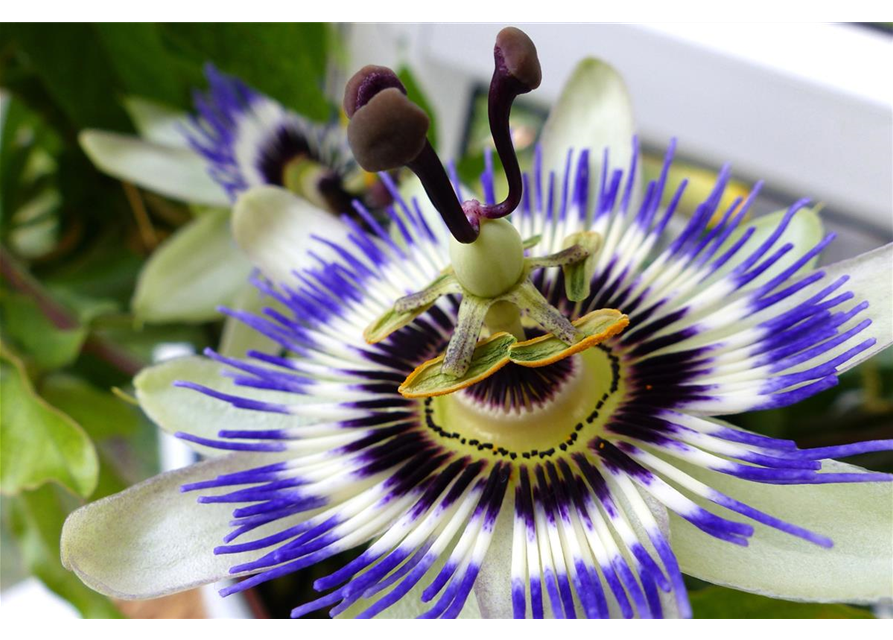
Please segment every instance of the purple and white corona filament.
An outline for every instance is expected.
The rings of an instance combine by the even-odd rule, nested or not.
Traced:
[[[383,229],[359,204],[355,210],[368,229],[347,215],[337,235],[317,237],[316,266],[295,270],[289,279],[254,278],[271,305],[261,314],[229,312],[279,345],[275,352],[250,351],[243,359],[207,352],[225,371],[227,386],[180,381],[197,398],[226,407],[240,427],[178,434],[204,451],[234,452],[197,466],[175,482],[213,515],[218,541],[205,540],[208,582],[222,566],[240,579],[220,591],[228,596],[356,548],[361,554],[313,584],[320,596],[293,609],[294,618],[318,610],[369,618],[406,605],[422,617],[455,617],[476,603],[491,615],[573,618],[689,616],[691,612],[666,513],[728,547],[746,547],[760,529],[771,529],[830,554],[836,540],[711,486],[708,477],[729,477],[749,486],[888,484],[893,477],[821,461],[893,448],[893,439],[812,449],[726,425],[715,416],[787,406],[835,385],[839,373],[891,342],[878,334],[859,279],[837,269],[809,270],[831,236],[805,248],[792,241],[791,227],[808,212],[805,200],[793,204],[771,227],[746,221],[760,185],[746,199],[720,211],[729,169],[690,219],[677,222],[676,206],[686,186],[665,195],[675,144],[671,143],[661,175],[636,198],[637,140],[628,167],[611,167],[608,150],[567,149],[564,167],[544,167],[539,150],[531,172],[521,173],[509,142],[507,112],[515,96],[539,84],[539,66],[529,38],[511,29],[499,35],[491,94],[491,127],[510,187],[506,201],[496,204],[492,168],[482,175],[484,202],[461,201],[423,135],[428,122],[412,110],[385,69],[367,67],[348,91],[359,161],[405,164],[418,174],[443,223],[420,198],[405,198],[384,174],[393,199],[390,230]],[[93,566],[81,529],[98,530],[124,502],[89,505],[72,516],[63,535],[63,560],[93,587],[120,594]],[[524,239],[520,271],[501,269],[511,250],[482,252],[496,266],[478,281],[459,271],[456,256],[484,268],[474,247],[498,227],[499,237]],[[595,340],[580,321],[608,309],[624,321]],[[468,287],[494,284],[491,305]],[[591,190],[594,153],[603,158],[596,190]],[[388,325],[385,336],[367,342],[364,330]],[[568,284],[585,263],[588,287]],[[405,113],[411,132],[385,118]],[[429,388],[416,394],[414,386],[422,369]],[[167,555],[154,566],[171,566]]]

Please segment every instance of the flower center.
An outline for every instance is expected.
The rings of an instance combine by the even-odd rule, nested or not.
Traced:
[[[515,459],[547,458],[557,453],[585,449],[585,443],[601,433],[603,425],[622,399],[624,386],[619,358],[607,346],[599,345],[578,355],[541,368],[529,368],[509,364],[493,376],[459,393],[424,399],[425,425],[443,444],[462,453]]]

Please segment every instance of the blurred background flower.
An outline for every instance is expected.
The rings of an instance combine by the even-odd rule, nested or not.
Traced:
[[[266,180],[337,211],[332,194],[362,197],[373,209],[388,195],[343,156],[307,153],[289,135],[273,170],[251,174],[222,132],[221,100],[233,86],[261,98],[263,117],[251,119],[250,148],[281,150],[268,136],[290,122],[309,139],[335,134],[327,149],[337,149],[342,119],[339,108],[343,83],[359,65],[372,62],[394,66],[412,98],[432,116],[433,143],[466,183],[477,183],[490,141],[486,124],[487,50],[498,27],[489,25],[157,24],[2,24],[0,30],[0,213],[2,364],[0,465],[3,607],[26,611],[29,600],[13,597],[38,580],[86,617],[218,614],[214,598],[167,601],[153,609],[126,609],[89,590],[59,564],[58,540],[63,520],[72,509],[191,459],[153,426],[133,400],[132,376],[146,365],[213,346],[229,354],[256,346],[215,310],[222,302],[249,309],[259,304],[244,285],[251,267],[231,241],[228,202],[241,185]],[[736,179],[725,194],[728,204],[762,177],[777,191],[760,193],[753,215],[771,212],[804,195],[822,203],[824,225],[840,237],[822,257],[828,264],[892,241],[893,119],[882,79],[891,36],[884,26],[860,25],[729,27],[602,25],[525,27],[540,47],[547,79],[540,90],[520,101],[512,114],[513,139],[527,167],[548,109],[575,63],[586,55],[606,59],[622,73],[631,93],[643,145],[645,181],[659,168],[667,139],[676,134],[686,143],[666,191],[672,194],[682,175],[693,178],[680,209],[689,212],[715,182],[715,172],[702,168],[730,158]],[[790,408],[749,414],[741,426],[808,447],[890,437],[893,432],[893,356],[888,352],[845,374],[837,388]],[[844,606],[791,604],[690,582],[695,617],[823,617],[872,615],[868,611]],[[258,589],[254,614],[287,615],[296,600],[306,600],[315,576],[304,572]],[[854,461],[872,469],[893,470],[891,454],[878,452]],[[165,165],[157,149],[168,148],[186,164]],[[235,104],[253,103],[246,92]]]

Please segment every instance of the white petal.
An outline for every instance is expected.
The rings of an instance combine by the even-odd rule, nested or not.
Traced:
[[[292,271],[316,263],[307,253],[309,248],[323,255],[331,255],[326,246],[310,237],[316,235],[341,244],[349,249],[353,246],[347,244],[348,227],[333,215],[321,210],[305,200],[282,188],[271,186],[259,186],[251,189],[240,195],[235,205],[233,220],[233,230],[236,241],[251,261],[269,277],[278,281],[293,280]]]
[[[190,150],[145,141],[133,136],[95,130],[84,130],[79,137],[80,144],[93,163],[102,171],[112,176],[168,197],[190,203],[226,207],[231,204],[225,192],[208,174],[206,161]]]
[[[484,563],[474,587],[474,591],[481,618],[508,619],[513,618],[513,608],[511,594],[511,571],[513,536],[514,500],[510,489],[503,504]],[[665,536],[669,533],[667,510],[644,491],[642,495]],[[664,617],[669,618],[679,618],[679,612],[674,596],[661,593]],[[630,519],[639,539],[644,541],[646,548],[650,548],[646,533],[636,518],[632,515]],[[614,497],[626,513],[633,514],[632,507],[622,492],[615,492]],[[549,617],[551,611],[548,603],[544,601],[546,617]],[[619,610],[612,613],[619,617]]]
[[[509,489],[500,512],[490,545],[474,587],[474,594],[482,617],[490,619],[513,619],[513,610],[511,591],[511,571],[513,540],[514,501],[513,490]]]
[[[868,359],[893,344],[893,278],[893,243],[854,258],[836,263],[824,269],[827,275],[823,281],[831,282],[845,273],[851,277],[841,290],[852,291],[855,295],[852,301],[857,302],[867,300],[870,305],[865,314],[860,315],[841,329],[845,329],[861,320],[866,315],[871,318],[872,324],[858,335],[856,340],[852,340],[829,352],[827,358],[833,357],[855,343],[874,338],[877,343],[837,368],[841,373]]]
[[[893,595],[893,484],[879,483],[797,486],[780,486],[752,483],[715,472],[697,469],[676,461],[675,464],[712,487],[767,513],[831,538],[835,547],[826,549],[759,524],[747,548],[714,539],[672,513],[670,521],[673,548],[685,573],[706,581],[768,596],[799,601],[868,603]],[[826,461],[822,464],[827,471],[859,472],[864,470],[840,462]],[[745,521],[743,517],[724,512],[724,517]]]
[[[795,246],[745,287],[745,290],[756,288],[768,282],[788,268],[822,240],[824,236],[824,228],[820,217],[812,208],[804,208],[795,214],[782,235],[766,253],[763,260],[787,243],[791,243]],[[770,237],[786,213],[787,209],[783,209],[740,224],[738,228],[715,253],[717,257],[721,256],[738,241],[752,226],[755,230],[748,240],[728,262],[708,279],[704,287],[726,275],[746,259]],[[811,271],[818,262],[818,255],[801,268],[796,274],[802,275]]]
[[[582,61],[576,67],[551,111],[542,133],[543,161],[543,172],[555,171],[557,176],[563,175],[569,148],[578,151],[588,148],[590,153],[589,196],[590,208],[595,200],[602,170],[604,149],[609,148],[609,172],[620,168],[627,177],[632,155],[633,136],[636,132],[630,96],[621,76],[609,65],[597,59],[590,58]],[[641,163],[639,161],[631,204],[633,212],[637,208],[641,195]]]
[[[218,306],[231,303],[244,285],[253,267],[241,253],[232,238],[228,211],[215,210],[202,215],[180,229],[153,252],[140,274],[132,303],[133,310],[139,319],[148,322],[203,322],[219,317]]]
[[[190,149],[188,140],[184,132],[190,127],[188,115],[184,112],[169,107],[160,103],[135,96],[128,96],[123,99],[123,104],[141,137],[151,142],[167,146]]]
[[[254,350],[269,353],[278,353],[281,347],[276,342],[235,318],[228,316],[224,322],[218,352],[224,356],[243,358],[249,350]],[[265,306],[277,307],[278,303],[270,298],[262,296],[258,289],[249,283],[244,283],[232,304],[233,308],[243,311],[259,314]]]
[[[61,557],[63,565],[74,572],[91,588],[104,594],[121,599],[147,599],[189,589],[225,578],[231,566],[254,559],[262,554],[214,555],[213,550],[230,530],[232,504],[196,504],[196,493],[180,493],[180,485],[275,462],[277,458],[268,454],[234,454],[163,474],[133,486],[122,492],[84,506],[72,513],[64,524],[61,541]],[[269,525],[256,535],[269,534]]]
[[[299,426],[306,423],[299,417],[275,413],[238,409],[223,401],[209,397],[194,390],[173,386],[174,381],[183,380],[198,383],[221,392],[264,401],[290,403],[313,400],[305,396],[238,386],[229,378],[221,375],[224,365],[203,357],[191,356],[166,361],[143,370],[134,379],[135,392],[141,407],[153,422],[169,433],[183,432],[202,437],[216,439],[219,430],[278,429]],[[189,443],[204,455],[219,455],[222,451]]]
[[[845,372],[893,344],[893,267],[893,243],[885,246],[851,259],[839,262],[821,269],[826,273],[825,277],[777,305],[779,314],[814,295],[842,276],[848,274],[849,280],[832,295],[850,291],[854,294],[852,300],[838,307],[834,311],[847,310],[864,301],[868,301],[869,308],[838,328],[840,332],[845,332],[867,318],[871,318],[871,324],[853,337],[817,358],[788,369],[785,373],[808,369],[818,362],[825,362],[869,339],[875,339],[875,343],[836,368],[839,373]]]

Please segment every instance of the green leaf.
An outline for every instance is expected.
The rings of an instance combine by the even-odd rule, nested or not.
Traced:
[[[120,79],[120,88],[130,94],[143,96],[184,108],[190,107],[189,78],[184,65],[166,49],[160,35],[158,25],[151,23],[98,23],[93,26],[108,56],[109,61]],[[197,77],[198,69],[194,67],[191,80]]]
[[[26,492],[9,500],[10,510],[10,527],[15,537],[20,554],[29,571],[54,592],[74,605],[85,618],[121,618],[121,614],[108,599],[87,587],[72,573],[64,569],[60,560],[60,543],[62,528],[67,512],[58,491],[54,487],[46,486],[34,491]]]
[[[332,33],[326,25],[318,23],[232,23],[194,24],[178,23],[160,25],[161,35],[183,55],[196,64],[212,63],[225,72],[237,76],[249,85],[302,114],[319,121],[328,119],[332,114],[322,89],[326,68],[326,55]]]
[[[841,604],[815,603],[799,603],[775,599],[717,586],[713,586],[689,593],[694,618],[705,619],[727,619],[731,618],[754,619],[847,619],[858,618],[869,619],[875,617],[867,611]]]
[[[4,351],[0,356],[0,394],[2,401],[0,408],[0,489],[5,494],[16,494],[23,490],[36,488],[48,482],[57,482],[79,495],[87,498],[95,489],[98,472],[98,458],[92,443],[81,427],[67,415],[47,403],[36,394],[21,364]]]
[[[27,61],[57,105],[64,112],[73,128],[97,127],[125,131],[131,130],[126,114],[114,97],[113,92],[118,85],[118,78],[106,51],[91,25],[86,23],[50,23],[28,24],[5,25],[12,40],[27,57]]]
[[[109,392],[100,390],[83,379],[65,373],[55,373],[43,379],[40,385],[40,394],[45,400],[71,417],[95,440],[118,436],[128,436],[135,433],[139,424],[139,416],[135,408]]]
[[[472,385],[490,376],[509,362],[509,349],[516,341],[516,337],[506,333],[498,333],[478,343],[472,355],[470,365],[463,375],[456,377],[443,373],[442,369],[443,355],[424,363],[409,375],[398,390],[406,397],[426,397],[449,394]]]
[[[60,368],[72,362],[78,355],[86,335],[86,329],[83,325],[68,329],[61,329],[55,326],[43,313],[33,299],[23,294],[4,292],[0,304],[0,315],[3,321],[4,337],[40,369],[49,370]]]
[[[158,359],[171,344],[177,345],[179,352],[183,353],[182,346],[199,351],[206,346],[211,346],[210,337],[204,327],[196,325],[173,324],[169,325],[152,325],[136,326],[131,316],[112,316],[99,319],[92,324],[92,335],[114,344],[133,358],[147,364]],[[123,382],[119,378],[114,381],[108,381],[109,386]]]
[[[54,298],[68,306],[83,322],[113,310],[123,310],[128,307],[143,260],[124,245],[116,233],[106,233],[87,250],[60,264],[58,268],[43,278],[42,282],[50,291]]]
[[[153,253],[139,277],[132,304],[133,311],[139,320],[147,322],[203,322],[220,317],[218,306],[232,302],[245,283],[251,271],[251,265],[235,245],[230,228],[229,211],[213,211],[203,215],[179,230]]]
[[[409,99],[425,111],[430,121],[430,125],[428,133],[428,138],[432,146],[437,150],[438,131],[436,115],[419,84],[409,66],[403,65],[398,69],[397,76],[407,90],[407,95]]]
[[[14,97],[4,102],[2,110],[2,132],[0,132],[0,217],[5,235],[8,226],[13,223],[13,214],[34,196],[31,188],[43,178],[53,162],[47,160],[58,148],[61,143],[60,139],[38,114],[27,108],[21,100]],[[35,166],[42,166],[41,170],[35,170]]]

